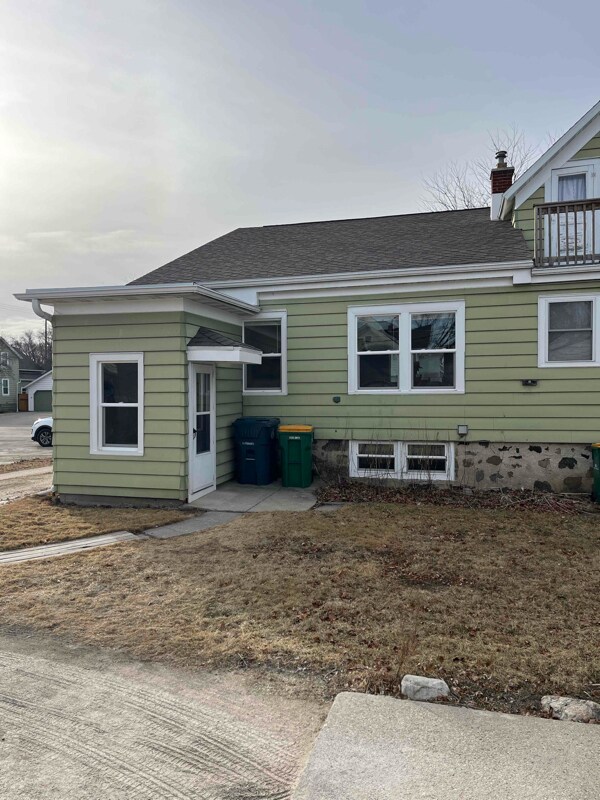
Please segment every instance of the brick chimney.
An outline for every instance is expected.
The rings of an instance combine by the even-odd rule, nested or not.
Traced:
[[[491,220],[498,219],[502,197],[505,191],[512,185],[515,168],[507,165],[506,160],[507,152],[503,150],[499,150],[496,154],[497,162],[496,167],[492,169],[490,174],[491,186]]]

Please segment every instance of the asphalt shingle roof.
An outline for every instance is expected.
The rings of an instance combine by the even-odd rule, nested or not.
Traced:
[[[458,211],[436,212],[358,219],[280,225],[238,229],[208,243],[135,280],[132,284],[146,284],[195,281],[201,283],[208,281],[332,274],[416,267],[426,267],[510,261],[532,258],[523,235],[508,222],[491,221],[488,207]]]
[[[258,349],[248,344],[245,344],[239,339],[234,338],[215,330],[206,327],[200,326],[195,334],[188,342],[188,346],[231,346],[236,347],[243,346],[248,349],[256,350]]]

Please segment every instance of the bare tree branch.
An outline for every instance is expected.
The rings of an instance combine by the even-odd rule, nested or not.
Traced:
[[[552,143],[550,135],[547,143],[535,145],[526,141],[525,134],[514,125],[509,128],[488,133],[489,143],[489,154],[475,159],[469,163],[461,164],[453,162],[446,168],[424,179],[424,185],[427,195],[421,199],[425,210],[433,211],[454,210],[483,207],[490,205],[490,171],[494,165],[494,156],[497,150],[506,150],[508,164],[515,167],[515,179],[524,172]]]
[[[13,337],[10,341],[11,346],[19,353],[32,361],[36,368],[43,370],[50,370],[52,361],[52,329],[49,324],[47,334],[47,342],[44,331],[31,329],[26,331],[18,337]]]

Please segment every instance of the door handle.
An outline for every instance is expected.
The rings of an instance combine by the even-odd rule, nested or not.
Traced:
[[[193,428],[193,438],[195,438],[197,434],[197,429],[195,428]]]

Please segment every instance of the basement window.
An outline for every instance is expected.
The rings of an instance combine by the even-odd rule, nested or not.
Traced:
[[[364,478],[384,478],[400,480],[430,481],[437,480],[450,481],[454,479],[454,447],[453,443],[425,442],[400,442],[350,441],[350,476]]]
[[[138,456],[143,455],[143,421],[144,413],[143,394],[143,354],[139,353],[90,354],[90,453],[95,454],[104,454]]]

